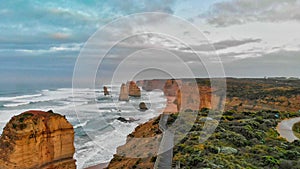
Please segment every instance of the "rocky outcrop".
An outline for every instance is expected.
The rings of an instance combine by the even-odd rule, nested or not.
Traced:
[[[158,89],[163,91],[165,96],[176,96],[176,93],[180,85],[183,83],[182,80],[168,79],[169,80],[159,79],[155,79],[153,80],[148,80],[138,81],[137,83],[141,85],[142,85],[143,90],[150,91]]]
[[[108,169],[119,169],[124,168],[122,169],[141,168],[154,168],[154,163],[153,159],[156,159],[152,156],[156,156],[157,152],[157,148],[154,147],[159,147],[160,142],[159,141],[161,136],[161,132],[159,129],[159,118],[155,118],[137,127],[134,132],[130,134],[127,138],[126,144],[122,145],[123,146],[118,147],[117,152],[114,157],[109,164]],[[132,158],[132,157],[140,156],[142,158]],[[145,139],[134,139],[136,138],[147,138]]]
[[[138,87],[134,81],[131,81],[127,83],[127,86],[129,86],[129,96],[136,97],[141,97],[141,91],[139,87]]]
[[[14,116],[4,128],[0,141],[0,168],[3,169],[45,169],[75,169],[76,167],[73,157],[75,150],[73,143],[74,143],[74,131],[72,125],[67,121],[65,117],[51,112],[35,111],[28,111],[16,116]]]
[[[215,95],[213,91],[214,90],[207,86],[194,86],[191,84],[182,84],[182,87],[179,89],[177,91],[175,103],[177,106],[178,111],[184,111],[189,109],[192,110],[201,110],[202,108],[215,109],[216,109],[220,101],[219,100],[219,96]]]
[[[127,85],[125,85],[124,82],[121,86],[120,90],[119,101],[128,101],[129,99],[129,95]]]
[[[147,110],[148,110],[147,105],[143,102],[142,101],[139,105],[139,109],[144,111]]]
[[[176,96],[176,93],[179,88],[179,86],[178,82],[174,79],[169,79],[171,80],[166,80],[165,84],[163,89],[165,97],[166,96]]]
[[[118,117],[117,120],[118,120],[125,123],[130,123],[136,121],[140,120],[139,119],[135,119],[131,117],[128,119],[122,117]]]
[[[103,90],[105,96],[109,95],[109,92],[106,86],[105,87],[104,85]]]
[[[165,84],[166,80],[155,79],[153,80],[146,80],[140,81],[137,83],[142,84],[142,89],[146,91],[151,91],[156,89],[160,89],[162,90]]]
[[[214,85],[215,89],[211,89],[210,79],[205,78],[203,79],[196,79],[196,81],[199,87],[199,93],[194,93],[196,90],[189,92],[183,92],[182,88],[189,82],[193,82],[195,79],[187,79],[175,80],[181,90],[176,93],[182,92],[187,96],[180,97],[176,96],[175,105],[178,101],[178,111],[181,107],[180,102],[180,98],[187,102],[195,102],[195,95],[198,95],[201,103],[199,109],[204,108],[215,109],[222,104],[219,104],[226,99],[226,103],[225,110],[234,110],[239,112],[244,111],[274,110],[283,111],[298,112],[300,103],[300,80],[289,80],[267,79],[242,79],[226,78],[226,88],[222,89],[223,79],[215,79]],[[150,91],[157,89],[164,90],[165,96],[172,95],[175,91],[176,87],[172,88],[170,84],[172,80],[160,79],[155,79],[153,80],[144,80],[136,82],[145,90]],[[226,96],[221,96],[222,90],[226,92]],[[191,103],[187,107],[191,108]],[[194,106],[193,106],[196,111],[198,109]],[[218,85],[220,81],[221,86]],[[193,98],[192,100],[189,95]]]

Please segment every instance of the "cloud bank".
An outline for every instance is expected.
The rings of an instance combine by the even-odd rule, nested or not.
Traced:
[[[211,10],[202,16],[206,17],[208,23],[213,25],[220,26],[228,26],[238,24],[242,24],[250,22],[277,22],[293,20],[296,21],[300,21],[300,0],[285,0],[287,1],[279,0],[231,0],[217,3],[212,6]]]

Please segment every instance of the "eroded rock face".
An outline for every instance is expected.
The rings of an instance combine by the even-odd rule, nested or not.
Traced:
[[[169,80],[160,79],[162,80],[156,79],[158,80],[154,79],[156,80],[148,80],[138,81],[137,83],[142,86],[143,90],[150,91],[158,89],[163,91],[165,96],[176,96],[176,93],[179,88],[183,82],[181,81],[183,80],[167,79]]]
[[[127,85],[125,85],[124,82],[121,86],[120,90],[119,101],[128,101],[129,99],[129,95]]]
[[[166,80],[163,90],[164,90],[164,95],[167,96],[176,96],[176,93],[179,88],[178,82],[174,79],[169,79],[171,80]]]
[[[147,80],[139,81],[139,84],[142,84],[142,89],[147,91],[151,91],[157,89],[161,89],[161,91],[164,87],[166,80],[160,80],[156,79],[158,80]]]
[[[175,103],[177,106],[178,111],[193,110],[200,110],[203,108],[213,109],[217,109],[219,102],[219,96],[213,94],[213,90],[209,87],[205,86],[197,86],[190,84],[182,84],[182,88],[177,90],[177,91]]]
[[[76,167],[73,157],[75,151],[74,144],[74,133],[73,126],[66,120],[64,116],[50,112],[36,111],[28,111],[16,116],[14,116],[5,127],[0,138],[0,168],[3,169],[45,169],[75,169]]]
[[[140,89],[136,84],[134,81],[130,81],[128,84],[129,88],[129,96],[137,97],[141,97],[141,93]]]

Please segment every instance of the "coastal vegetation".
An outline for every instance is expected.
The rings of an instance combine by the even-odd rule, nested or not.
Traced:
[[[289,142],[279,136],[276,127],[280,121],[289,117],[298,117],[300,113],[294,112],[284,112],[267,110],[265,111],[239,112],[232,110],[224,112],[219,122],[215,121],[215,117],[210,115],[208,109],[202,109],[201,111],[185,112],[188,113],[197,113],[197,118],[191,129],[173,149],[173,168],[185,168],[189,169],[208,168],[227,168],[231,169],[257,168],[300,169],[300,141]],[[128,167],[141,168],[153,168],[154,164],[156,160],[156,156],[145,158],[128,158],[117,155],[116,154],[110,164],[109,168],[124,168]],[[160,133],[158,127],[160,116],[138,127],[129,137],[152,137]],[[210,136],[204,129],[205,122],[208,127],[217,123],[218,125],[215,131]],[[178,117],[178,113],[170,115],[167,123],[169,127],[175,122]],[[176,132],[175,136],[180,137],[184,133]],[[218,113],[213,113],[217,115]]]
[[[205,132],[203,129],[204,123],[203,119],[206,113],[200,112],[198,117],[192,129],[179,144],[174,147],[173,165],[182,168],[284,168],[293,169],[300,168],[300,141],[295,141],[291,143],[280,137],[276,130],[276,127],[280,119],[286,118],[287,114],[291,114],[296,117],[296,113],[290,113],[274,111],[244,112],[227,111],[223,115],[219,124],[214,133],[210,136],[208,140],[201,140],[201,137],[205,136]],[[175,120],[171,118],[176,116],[171,116],[170,122]]]
[[[189,169],[208,168],[212,169],[217,168],[241,169],[248,168],[300,169],[300,141],[289,142],[280,136],[276,128],[281,121],[285,119],[295,118],[300,116],[299,108],[300,94],[300,80],[278,79],[244,79],[226,78],[226,103],[224,109],[224,113],[216,112],[211,112],[212,106],[210,103],[212,94],[218,94],[215,89],[210,90],[210,79],[196,79],[200,93],[202,106],[199,111],[196,106],[181,111],[180,115],[184,115],[193,114],[198,116],[193,124],[188,124],[192,127],[187,133],[176,129],[175,136],[179,141],[175,145],[173,149],[172,168],[185,168]],[[152,168],[159,158],[154,153],[152,157],[140,158],[129,158],[116,154],[110,163],[108,168]],[[128,137],[127,143],[117,149],[134,150],[134,144],[130,143],[129,138],[154,137],[162,134],[159,128],[160,117],[159,117],[137,127]],[[150,91],[164,86],[164,80],[150,80],[142,82],[144,90]],[[178,106],[185,100],[190,100],[197,99],[197,93],[194,95],[192,90],[191,93],[177,93],[175,96],[176,100],[172,102]],[[170,129],[174,122],[180,125],[179,113],[167,113],[169,116],[167,123]],[[295,135],[299,135],[300,124],[298,123],[293,128]],[[189,83],[191,79],[182,79],[179,83],[184,85]],[[173,96],[171,90],[164,90],[166,96]],[[213,129],[217,128],[211,133],[209,129]]]

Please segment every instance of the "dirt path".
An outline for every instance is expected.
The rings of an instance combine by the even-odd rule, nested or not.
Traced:
[[[288,140],[286,141],[293,142],[295,140],[299,140],[299,138],[295,136],[292,129],[294,124],[300,122],[300,117],[296,118],[287,119],[282,121],[278,124],[277,128],[276,128],[281,137],[285,138],[286,139]]]

